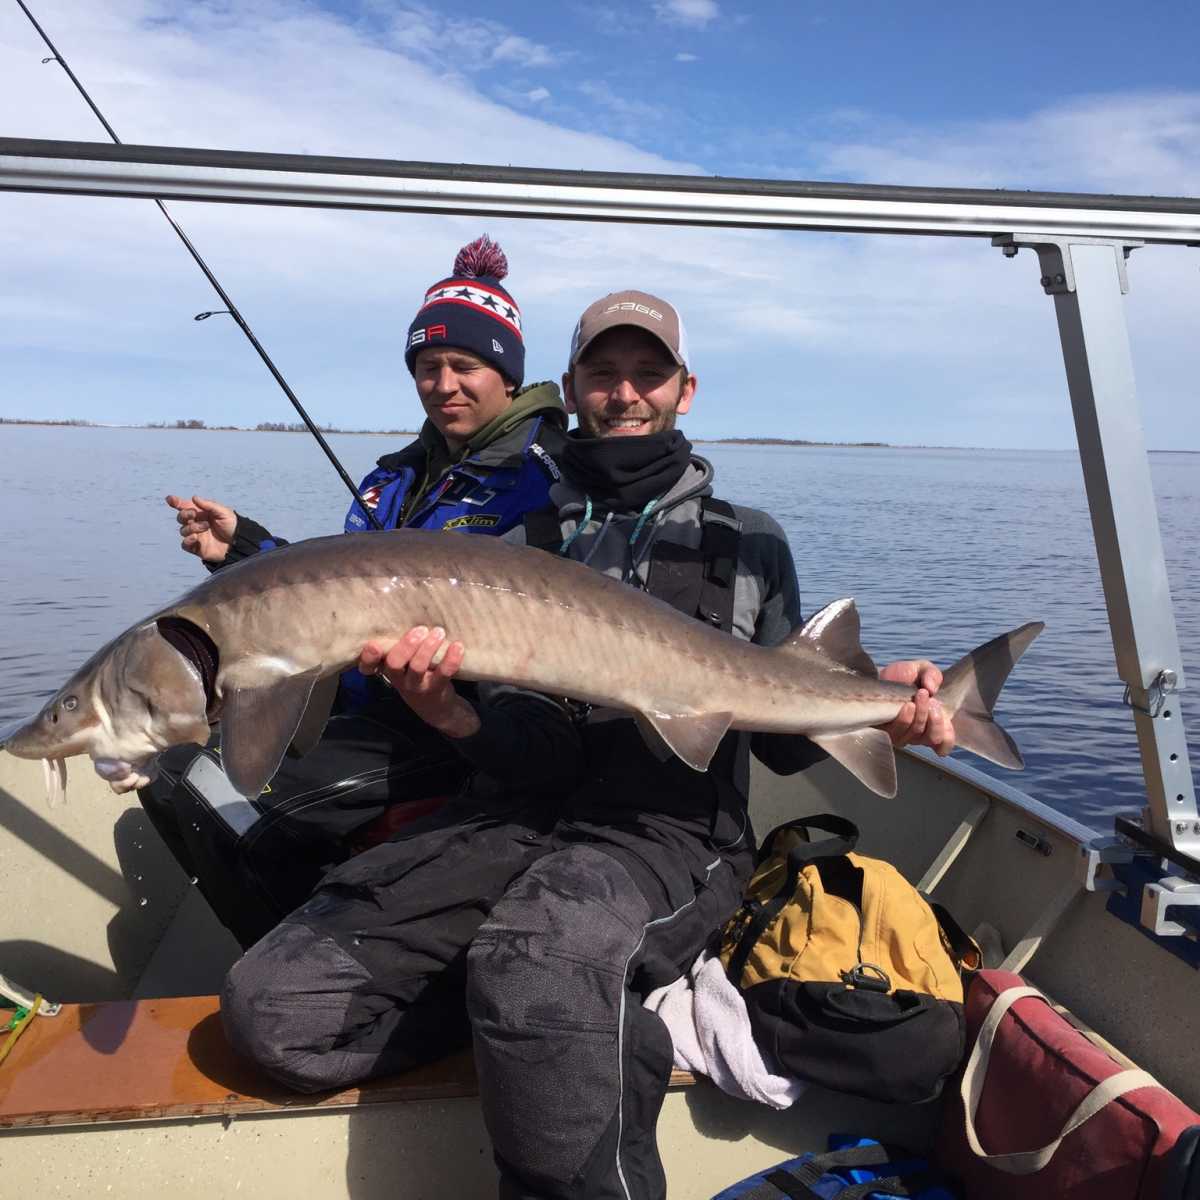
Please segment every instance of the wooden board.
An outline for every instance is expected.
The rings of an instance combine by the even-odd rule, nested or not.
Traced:
[[[0,1068],[0,1129],[227,1115],[477,1096],[474,1062],[469,1050],[399,1076],[332,1093],[304,1095],[285,1090],[234,1054],[225,1038],[218,1014],[219,998],[210,996],[63,1006],[57,1018],[36,1017]],[[672,1086],[695,1082],[689,1073],[675,1071]]]

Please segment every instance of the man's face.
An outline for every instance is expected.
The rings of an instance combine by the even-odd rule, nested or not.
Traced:
[[[425,348],[419,351],[415,360],[415,381],[419,397],[427,415],[453,450],[467,443],[473,436],[506,410],[511,403],[514,387],[500,372],[470,352],[454,348]]]
[[[687,413],[697,386],[695,376],[685,374],[656,337],[641,328],[621,325],[602,334],[589,346],[584,356],[562,380],[567,410],[577,416],[579,429],[588,437],[641,436],[674,429],[676,416]]]

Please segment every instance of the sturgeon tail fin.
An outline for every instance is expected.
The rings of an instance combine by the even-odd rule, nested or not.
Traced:
[[[1044,627],[1043,622],[1031,622],[986,643],[965,655],[946,672],[936,698],[951,715],[957,745],[999,765],[1020,770],[1025,765],[1017,745],[1006,731],[992,719],[993,707],[1013,667]]]

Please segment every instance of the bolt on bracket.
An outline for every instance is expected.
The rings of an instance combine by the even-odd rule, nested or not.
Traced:
[[[1132,685],[1126,684],[1122,701],[1124,705],[1144,713],[1152,718],[1157,718],[1161,713],[1168,696],[1177,690],[1178,676],[1174,670],[1164,669],[1159,671],[1146,690],[1146,705],[1139,704],[1132,697]]]
[[[1072,245],[1107,245],[1112,247],[1116,257],[1121,293],[1128,293],[1129,287],[1126,263],[1131,251],[1142,246],[1144,242],[1138,241],[1066,236],[1061,234],[1026,234],[1018,236],[1011,234],[1002,234],[992,237],[992,245],[1000,248],[1006,257],[1014,257],[1020,248],[1031,248],[1037,253],[1042,272],[1040,282],[1047,295],[1072,293],[1076,291],[1075,276],[1070,250]]]

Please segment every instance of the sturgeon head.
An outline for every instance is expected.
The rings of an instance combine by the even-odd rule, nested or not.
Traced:
[[[132,628],[101,650],[71,677],[34,718],[0,736],[0,748],[24,759],[42,759],[46,769],[49,802],[53,805],[63,798],[66,780],[65,758],[88,753],[98,771],[118,793],[146,785],[155,777],[157,756],[169,746],[187,742],[206,743],[209,731],[204,684],[197,668],[161,635],[154,621]]]

